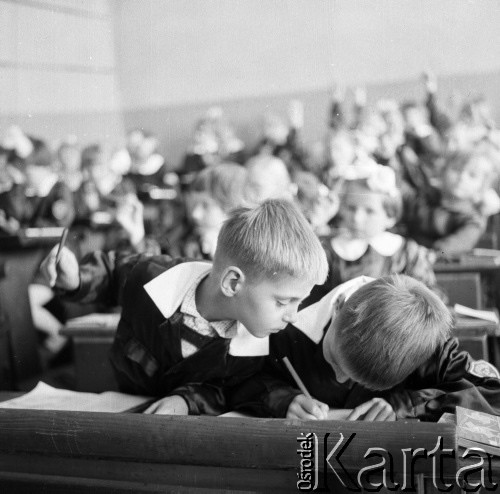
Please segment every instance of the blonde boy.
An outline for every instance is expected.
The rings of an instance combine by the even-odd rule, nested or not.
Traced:
[[[268,350],[268,335],[282,330],[296,319],[299,303],[308,295],[314,284],[324,282],[328,269],[323,249],[308,223],[299,211],[287,201],[269,200],[254,209],[242,208],[234,211],[224,224],[219,235],[213,264],[160,257],[129,256],[122,259],[101,252],[95,253],[83,260],[80,268],[70,250],[64,249],[59,265],[55,266],[55,248],[44,262],[43,267],[48,277],[71,298],[85,302],[101,301],[113,305],[121,303],[122,314],[111,354],[111,359],[120,388],[127,392],[156,396],[162,398],[147,410],[151,413],[188,414],[220,414],[226,410],[225,387],[236,385],[256,372]]]

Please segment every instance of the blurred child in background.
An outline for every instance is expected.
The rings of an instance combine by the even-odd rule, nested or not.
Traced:
[[[311,172],[297,172],[294,177],[294,183],[297,187],[296,200],[300,209],[313,228],[313,229],[318,236],[326,236],[331,234],[331,227],[329,223],[338,212],[339,202],[338,197],[332,192]]]
[[[321,287],[316,287],[314,295],[323,294],[342,283],[362,275],[370,276],[375,278],[395,273],[409,275],[421,281],[431,288],[435,288],[436,281],[432,266],[432,257],[429,251],[412,240],[390,232],[400,218],[402,207],[402,196],[397,186],[395,172],[389,167],[373,163],[365,166],[352,166],[346,171],[343,186],[340,192],[339,230],[330,236],[323,238],[323,243],[329,264],[329,275],[326,283]]]
[[[255,151],[255,155],[269,155],[274,156],[282,160],[291,174],[299,170],[309,170],[309,158],[308,153],[301,139],[301,134],[304,124],[304,104],[299,100],[293,100],[289,102],[288,113],[288,121],[275,114],[267,114],[264,121],[263,137],[259,143]]]
[[[488,216],[500,211],[500,202],[497,194],[490,188],[495,177],[497,155],[486,145],[469,150],[451,152],[447,155],[442,172],[440,187],[429,187],[425,190],[418,190],[407,189],[405,193],[403,224],[407,230],[407,234],[423,245],[435,250],[438,255],[444,257],[452,257],[471,250],[477,243],[485,231]]]
[[[57,159],[57,167],[62,181],[69,187],[72,192],[78,191],[83,181],[83,175],[81,167],[81,152],[75,136],[68,136],[59,146],[56,153]]]
[[[231,210],[247,204],[246,191],[245,192],[247,171],[244,167],[231,163],[223,163],[206,169],[197,174],[189,189],[186,200],[187,212],[192,228],[180,242],[183,253],[186,257],[209,259],[213,258],[217,244],[217,238],[221,227]]]
[[[259,203],[271,198],[291,200],[294,200],[295,188],[292,182],[291,177],[284,162],[280,159],[272,156],[263,155],[259,155],[250,159],[245,165],[247,172],[246,186],[249,200],[253,203]]]

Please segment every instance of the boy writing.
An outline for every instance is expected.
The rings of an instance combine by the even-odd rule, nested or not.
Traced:
[[[316,304],[300,312],[295,323],[281,334],[273,335],[270,341],[270,354],[263,372],[235,390],[232,398],[233,409],[246,410],[258,415],[307,419],[339,418],[371,420],[392,420],[411,417],[436,422],[444,412],[453,412],[456,405],[500,415],[500,376],[494,367],[483,361],[473,361],[467,353],[457,351],[457,339],[448,339],[452,322],[450,313],[439,297],[420,282],[404,275],[393,275],[364,284],[352,295],[336,314],[330,302],[336,297],[335,290]],[[282,361],[283,356],[288,357],[313,399],[309,399],[298,389]],[[360,284],[359,278],[349,282],[355,290]]]
[[[226,410],[225,387],[236,385],[256,372],[268,350],[268,335],[280,331],[295,320],[299,304],[309,293],[315,283],[323,283],[327,274],[326,258],[319,241],[303,216],[293,205],[285,201],[271,200],[253,209],[236,209],[224,224],[219,235],[213,264],[202,262],[188,262],[184,259],[173,260],[166,256],[129,256],[121,259],[110,254],[95,253],[86,258],[79,269],[76,258],[65,248],[56,267],[55,248],[42,264],[47,277],[74,300],[85,302],[99,301],[122,306],[122,314],[111,353],[111,361],[122,391],[162,397],[148,412],[184,414],[220,414]]]

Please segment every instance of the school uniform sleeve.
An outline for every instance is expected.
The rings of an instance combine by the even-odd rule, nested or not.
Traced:
[[[482,361],[474,361],[468,353],[458,350],[458,342],[457,338],[452,338],[439,348],[431,359],[421,366],[397,389],[384,396],[394,409],[398,418],[417,418],[427,421],[437,421],[445,411],[454,413],[456,406],[459,406],[500,416],[500,382],[498,371],[489,363]]]
[[[214,416],[219,415],[228,411],[227,403],[223,387],[216,384],[207,382],[202,384],[199,383],[187,384],[172,391],[169,396],[177,395],[182,397],[186,402],[188,406],[189,415],[210,415]]]
[[[78,302],[83,304],[92,303],[102,303],[108,306],[115,306],[120,305],[124,286],[128,276],[134,267],[143,260],[149,260],[154,258],[145,255],[111,251],[107,252],[101,251],[96,251],[85,256],[80,263],[80,287],[75,291],[70,293],[64,292],[60,293],[66,300]]]
[[[280,364],[276,358],[268,357],[266,360],[263,371],[257,374],[237,387],[230,391],[229,408],[233,410],[249,413],[252,415],[260,417],[267,417],[284,418],[293,399],[302,392],[288,381],[287,377],[283,375],[283,370]]]
[[[456,220],[460,225],[454,232],[434,242],[433,247],[439,253],[446,255],[468,251],[475,247],[486,229],[487,223],[487,218],[479,214],[464,215]]]

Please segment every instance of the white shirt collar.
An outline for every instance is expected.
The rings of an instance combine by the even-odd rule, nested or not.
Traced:
[[[324,332],[324,328],[331,319],[335,317],[342,303],[346,301],[358,288],[374,280],[366,276],[359,276],[342,284],[337,286],[316,303],[300,311],[294,326],[301,331],[312,340],[316,344],[320,342]]]
[[[393,255],[400,249],[403,244],[404,240],[402,236],[389,232],[384,232],[369,240],[361,239],[354,239],[344,235],[333,237],[331,240],[331,245],[336,254],[343,259],[347,261],[353,261],[357,260],[365,254],[369,246],[381,255],[385,257],[389,257]]]
[[[144,285],[144,288],[163,316],[167,319],[171,317],[181,305],[184,298],[193,284],[198,279],[209,273],[212,268],[212,263],[200,262],[188,262],[179,264],[169,269]],[[254,337],[241,323],[238,323],[236,336],[232,338],[229,349],[229,353],[234,356],[257,356],[268,355],[269,351],[269,337],[261,338]]]
[[[58,176],[54,173],[50,173],[41,181],[36,185],[35,189],[37,197],[44,197],[48,196],[52,189],[58,181]]]

